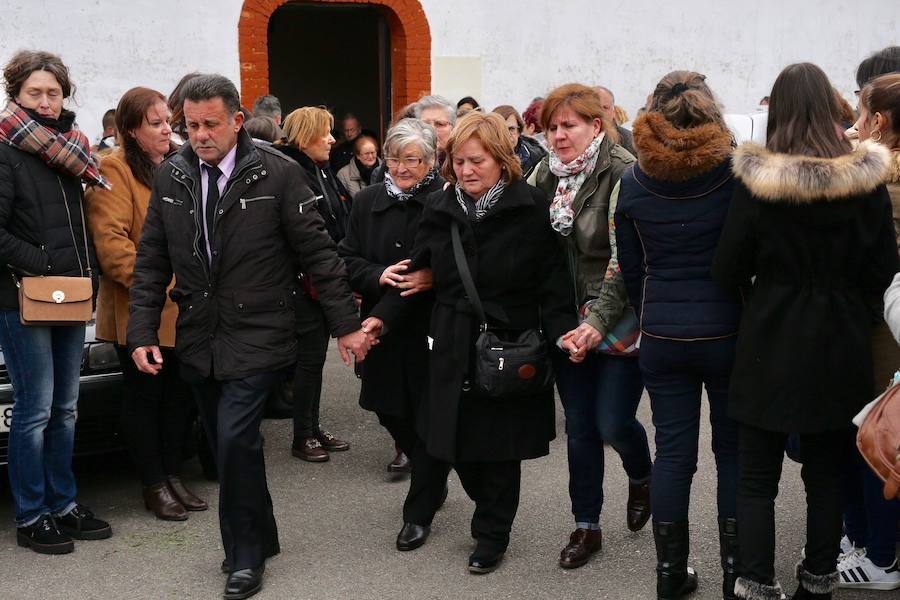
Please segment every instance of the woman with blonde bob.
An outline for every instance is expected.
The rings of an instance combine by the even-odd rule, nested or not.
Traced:
[[[522,460],[545,456],[555,435],[554,400],[552,389],[509,399],[486,398],[468,383],[479,324],[457,268],[451,242],[451,229],[458,225],[464,252],[490,328],[515,337],[525,329],[541,329],[551,342],[558,340],[576,324],[571,286],[566,279],[564,258],[547,218],[549,207],[546,197],[521,179],[521,168],[502,117],[473,111],[459,120],[447,143],[448,159],[442,171],[451,186],[430,196],[421,219],[409,271],[431,268],[434,302],[429,331],[433,341],[430,354],[428,387],[417,423],[426,452],[416,458],[432,463],[426,472],[439,481],[454,467],[466,491],[476,504],[470,530],[477,543],[468,563],[470,573],[486,573],[496,569],[508,545],[511,527],[518,507]],[[418,299],[395,291],[384,296],[372,310],[363,327],[374,333],[399,327]],[[426,540],[435,509],[415,523],[406,523],[401,534],[415,548]],[[441,486],[422,486],[437,495]],[[418,462],[413,469],[413,487],[419,466]],[[430,504],[438,507],[439,497]]]
[[[293,384],[294,439],[292,445],[292,455],[308,462],[324,462],[329,460],[329,451],[346,451],[350,445],[322,428],[319,420],[323,370],[330,336],[324,314],[316,298],[315,283],[301,273],[303,292],[296,297],[298,346],[298,362]],[[351,196],[333,173],[329,164],[330,151],[335,141],[330,132],[334,124],[334,118],[326,109],[315,107],[302,107],[291,112],[282,123],[285,138],[273,146],[300,164],[307,176],[307,183],[314,195],[317,209],[324,219],[326,229],[336,245],[344,238],[351,210]]]

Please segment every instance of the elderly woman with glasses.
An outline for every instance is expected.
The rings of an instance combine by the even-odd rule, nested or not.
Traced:
[[[366,187],[356,195],[346,236],[338,247],[345,261],[353,290],[362,297],[361,314],[365,318],[387,291],[396,288],[412,292],[425,292],[431,288],[430,270],[424,269],[411,273],[407,272],[411,250],[428,194],[441,189],[444,182],[435,168],[437,134],[432,127],[419,120],[406,118],[401,120],[388,131],[384,146],[385,161],[388,170],[383,184]],[[421,293],[416,308],[403,322],[382,337],[381,342],[360,366],[362,383],[359,403],[362,408],[374,412],[395,441],[397,456],[388,466],[389,472],[402,472],[409,469],[407,457],[412,457],[418,439],[414,428],[415,416],[426,386],[427,364],[427,328],[431,304],[431,293]]]
[[[437,486],[453,467],[475,507],[470,530],[477,543],[468,563],[469,572],[479,574],[496,570],[506,550],[519,501],[522,461],[548,455],[550,441],[556,436],[553,388],[537,389],[508,398],[490,397],[468,383],[480,326],[458,268],[451,242],[451,229],[460,229],[460,245],[485,312],[488,326],[514,338],[525,330],[540,329],[549,341],[559,341],[576,355],[577,349],[564,334],[577,326],[572,287],[568,281],[564,256],[549,223],[547,197],[521,179],[521,166],[501,116],[473,111],[461,118],[447,142],[448,159],[442,172],[453,185],[429,198],[422,214],[408,272],[429,267],[433,272],[434,299],[428,331],[430,338],[428,390],[416,421],[427,451],[414,453],[413,478],[407,505],[419,490],[418,475],[430,478],[431,483],[420,485],[432,499],[418,515],[407,514],[397,542],[410,550],[423,544],[440,499]],[[394,329],[403,327],[420,302],[421,293],[407,299],[392,290],[370,312],[363,328],[388,340]],[[533,375],[520,370],[525,379]]]

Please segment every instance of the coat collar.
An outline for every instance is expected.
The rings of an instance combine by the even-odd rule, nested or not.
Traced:
[[[407,202],[415,202],[424,206],[429,195],[442,189],[445,181],[438,173],[431,183],[416,192]],[[397,206],[399,203],[388,195],[382,184],[377,184],[382,186],[375,198],[372,205],[372,212],[382,212]]]
[[[736,175],[748,188],[753,195],[762,200],[775,203],[806,204],[821,201],[829,201],[870,192],[887,178],[892,154],[885,146],[866,139],[853,152],[834,158],[820,158],[771,152],[758,144],[750,143],[741,144],[735,152],[733,169]]]
[[[634,144],[639,154],[639,166],[644,173],[655,179],[666,181],[683,181],[694,178],[719,166],[730,156],[733,150],[733,138],[731,133],[718,124],[710,123],[688,129],[680,129],[674,126],[658,112],[647,112],[635,121],[632,131]]]
[[[531,194],[531,187],[524,180],[520,179],[506,187],[497,203],[484,217],[482,222],[487,221],[505,211],[526,206],[535,206]],[[453,185],[451,185],[433,200],[432,207],[436,212],[443,213],[463,223],[470,223],[470,219],[459,205]]]
[[[252,165],[261,162],[260,156],[250,136],[242,127],[238,134],[236,158],[236,163],[230,179],[239,176],[243,170]],[[170,159],[171,164],[194,182],[199,183],[199,158],[193,150],[190,143],[185,143]]]
[[[891,160],[888,178],[888,182],[894,184],[900,184],[900,150],[891,150]]]

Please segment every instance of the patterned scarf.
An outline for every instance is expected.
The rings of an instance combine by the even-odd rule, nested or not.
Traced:
[[[558,185],[550,209],[551,227],[565,237],[571,234],[574,218],[574,213],[572,207],[575,197],[586,179],[588,174],[593,172],[598,156],[598,151],[606,133],[602,133],[594,139],[584,152],[569,163],[562,163],[555,152],[551,151],[549,157],[549,167],[551,172],[558,177]]]
[[[40,124],[14,102],[10,101],[4,110],[0,111],[0,142],[38,156],[50,167],[67,174],[80,178],[89,185],[99,185],[106,189],[111,189],[109,182],[100,174],[98,161],[95,155],[91,153],[89,140],[82,132],[76,129],[62,133]]]
[[[475,220],[480,221],[491,209],[497,202],[505,190],[506,183],[501,178],[479,199],[475,200]],[[469,216],[469,207],[465,197],[470,197],[463,190],[461,186],[457,182],[455,189],[457,200],[465,213]]]
[[[430,185],[434,180],[437,175],[437,170],[433,168],[420,181],[415,184],[407,191],[402,191],[396,184],[390,174],[386,172],[384,178],[384,185],[388,196],[400,202],[405,202],[414,196],[422,189]]]

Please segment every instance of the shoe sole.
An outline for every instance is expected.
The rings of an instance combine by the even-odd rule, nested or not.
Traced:
[[[175,517],[177,516],[164,516],[154,513],[153,514],[158,520],[179,522],[188,520],[188,515],[186,514],[183,516]],[[146,511],[153,512],[151,508],[147,507],[146,506]]]
[[[327,462],[330,458],[327,454],[323,457],[310,457],[299,452],[293,452],[292,450],[292,455],[295,457],[308,462],[316,463]]]
[[[86,541],[91,540],[98,540],[107,539],[112,536],[112,531],[110,526],[103,529],[88,531],[77,531],[63,526],[59,526],[60,531],[65,534],[74,539]]]
[[[349,445],[345,447],[330,447],[326,446],[323,444],[322,446],[326,451],[331,452],[342,452],[347,451],[351,448],[350,447]]]
[[[70,541],[65,543],[55,544],[40,544],[35,542],[26,536],[17,534],[17,543],[19,547],[29,548],[35,552],[41,554],[54,555],[58,555],[70,553],[74,552],[74,542]]]
[[[842,581],[838,583],[838,587],[842,589],[864,589],[888,591],[900,589],[900,581],[896,582],[880,582],[848,583]]]
[[[254,588],[239,594],[227,594],[223,593],[223,600],[243,600],[252,596],[256,594],[261,591],[262,587],[262,582]]]
[[[411,544],[406,544],[396,543],[396,547],[398,551],[403,552],[407,552],[415,550],[419,548],[424,545],[427,540],[427,538]]]
[[[590,561],[591,555],[586,558],[576,562],[568,561],[568,562],[560,560],[558,563],[561,568],[566,569],[574,569],[582,567]]]
[[[411,473],[411,467],[395,467],[390,464],[387,468],[387,472],[391,473],[400,474],[407,474]]]

